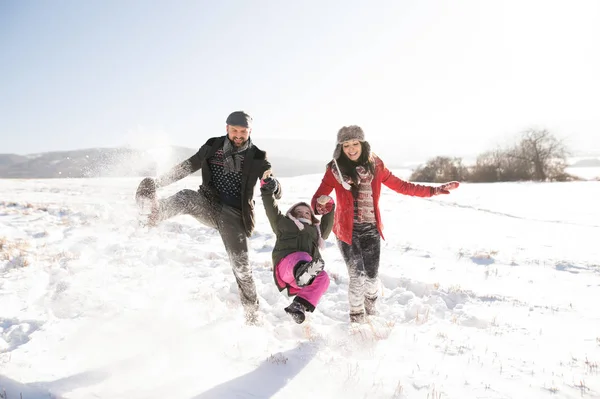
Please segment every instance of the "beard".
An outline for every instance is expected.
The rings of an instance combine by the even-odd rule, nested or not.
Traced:
[[[243,146],[244,145],[245,145],[248,140],[249,139],[238,138],[240,137],[234,137],[232,140],[230,137],[229,141],[230,140],[234,147],[238,148]]]

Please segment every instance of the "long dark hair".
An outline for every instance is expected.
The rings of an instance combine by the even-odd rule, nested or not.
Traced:
[[[339,167],[342,174],[350,177],[352,181],[352,192],[355,198],[358,193],[359,177],[355,167],[362,166],[373,176],[375,172],[375,163],[371,155],[371,149],[370,144],[366,141],[360,141],[361,149],[361,154],[357,161],[350,160],[344,152],[342,147],[341,153],[337,161]]]

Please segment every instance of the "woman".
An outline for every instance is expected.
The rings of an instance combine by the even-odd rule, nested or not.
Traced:
[[[321,196],[328,195],[335,189],[337,206],[335,210],[333,232],[337,239],[339,249],[348,269],[349,277],[349,289],[350,321],[362,323],[366,321],[365,315],[377,315],[376,304],[378,289],[378,273],[380,257],[380,244],[383,228],[378,205],[382,184],[401,194],[422,197],[429,197],[441,194],[449,194],[451,190],[459,187],[459,182],[450,182],[437,187],[419,185],[404,181],[395,176],[387,169],[382,160],[373,154],[361,128],[354,125],[341,127],[337,136],[337,142],[332,161],[327,165],[325,174],[319,187],[313,196],[311,204],[318,215],[320,208],[317,201]]]

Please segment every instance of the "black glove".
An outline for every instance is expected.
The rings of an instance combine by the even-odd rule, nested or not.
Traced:
[[[266,179],[261,179],[260,184],[260,188],[261,192],[269,194],[274,194],[278,189],[279,184],[277,180],[271,177],[270,177]]]

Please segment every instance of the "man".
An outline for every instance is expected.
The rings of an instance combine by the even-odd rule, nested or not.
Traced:
[[[240,299],[244,308],[247,324],[257,323],[258,298],[248,257],[248,239],[254,230],[255,222],[253,193],[257,180],[270,177],[270,165],[264,152],[252,144],[250,137],[252,126],[252,118],[244,111],[237,111],[230,114],[226,121],[226,136],[209,138],[197,153],[156,179],[146,178],[140,183],[136,193],[136,200],[140,206],[147,201],[152,207],[147,223],[152,226],[162,221],[175,216],[185,214],[191,215],[204,224],[217,229],[220,234],[229,257],[239,290]],[[156,200],[156,189],[173,183],[195,172],[202,169],[202,183],[198,191],[185,189],[165,199]],[[277,197],[281,198],[281,191],[277,183]]]

